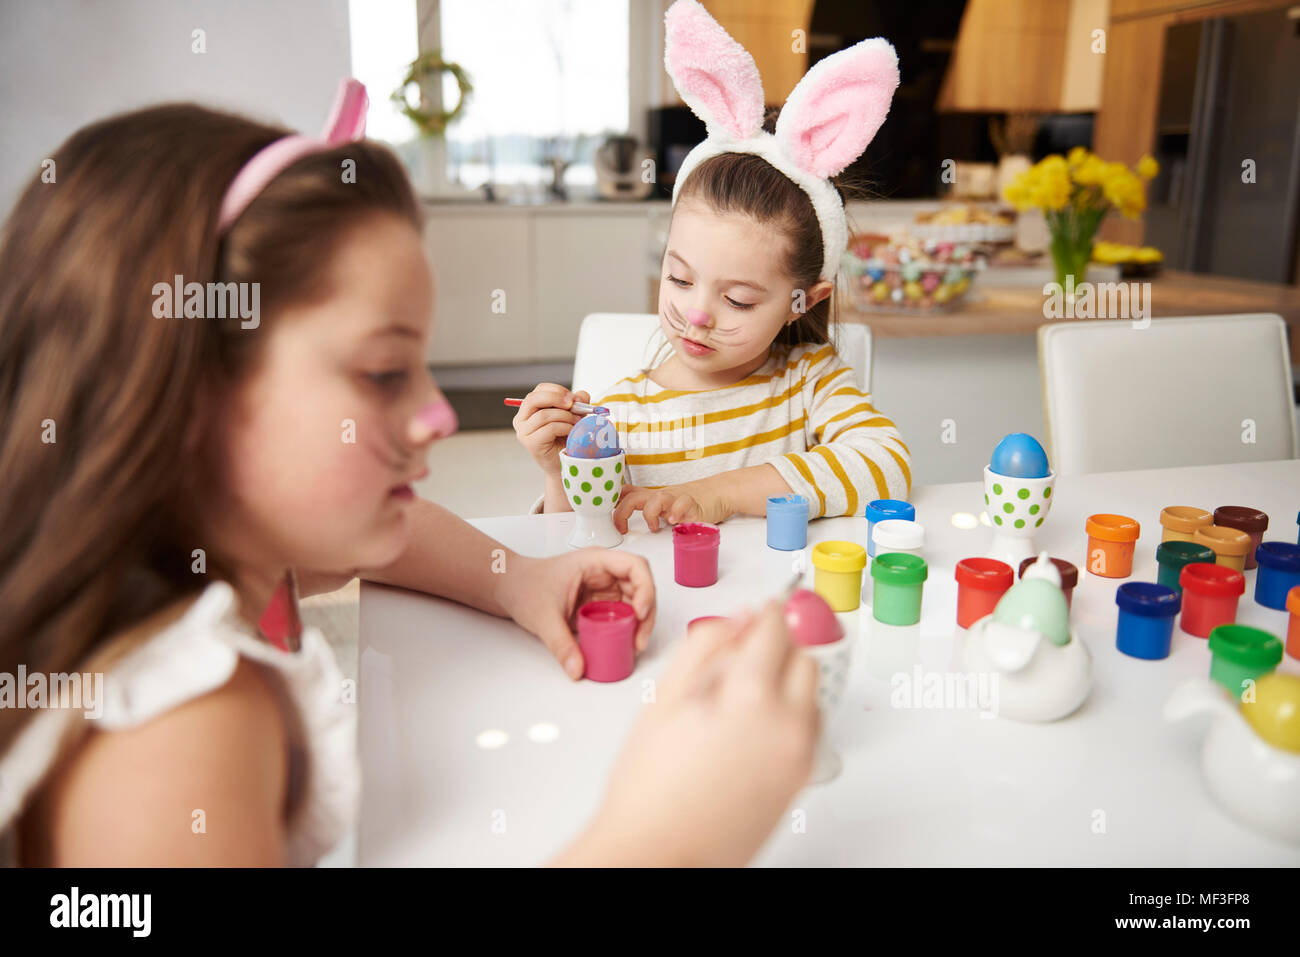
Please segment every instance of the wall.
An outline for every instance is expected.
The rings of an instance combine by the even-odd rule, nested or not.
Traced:
[[[339,79],[350,72],[348,0],[130,0],[41,0],[0,3],[0,132],[0,214],[6,215],[22,186],[39,168],[39,163],[78,127],[107,115],[163,101],[194,100],[315,132],[322,125]],[[206,53],[191,52],[191,32],[198,27],[206,31]]]

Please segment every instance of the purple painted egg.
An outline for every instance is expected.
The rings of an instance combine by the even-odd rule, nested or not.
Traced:
[[[590,414],[579,420],[570,431],[566,444],[566,454],[576,458],[602,458],[616,455],[621,451],[617,431],[606,415]]]

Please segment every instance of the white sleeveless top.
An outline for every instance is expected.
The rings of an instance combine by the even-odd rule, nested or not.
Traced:
[[[357,750],[355,694],[345,694],[344,679],[328,643],[318,629],[303,626],[299,651],[287,653],[263,640],[239,617],[234,591],[225,581],[210,583],[181,617],[124,655],[104,676],[102,715],[92,725],[105,731],[126,729],[148,722],[185,702],[219,688],[230,679],[241,656],[260,665],[275,678],[295,710],[302,735],[290,728],[287,840],[289,865],[310,867],[355,827],[359,801],[360,771]],[[60,756],[60,744],[73,723],[85,720],[81,709],[44,708],[29,719],[0,760],[0,867],[17,864],[15,825],[22,810]]]

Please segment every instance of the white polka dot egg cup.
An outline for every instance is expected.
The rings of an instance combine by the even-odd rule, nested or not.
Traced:
[[[569,547],[576,548],[593,546],[616,547],[622,543],[623,537],[613,525],[612,513],[621,493],[626,472],[625,452],[621,451],[616,455],[599,458],[577,458],[563,452],[559,453],[564,489],[576,517],[573,530],[568,539]]]
[[[817,663],[819,672],[818,689],[818,701],[822,719],[822,728],[817,744],[813,769],[810,779],[810,784],[821,784],[837,778],[842,768],[842,759],[831,743],[828,726],[842,698],[846,686],[851,655],[851,639],[847,630],[845,636],[832,643],[803,646],[802,650],[810,655]]]
[[[998,559],[1016,569],[1023,560],[1038,554],[1033,544],[1033,534],[1042,525],[1050,511],[1056,475],[1054,471],[1041,478],[1026,478],[1003,475],[993,471],[986,465],[984,469],[984,496],[987,516],[993,528],[993,539],[986,557]]]

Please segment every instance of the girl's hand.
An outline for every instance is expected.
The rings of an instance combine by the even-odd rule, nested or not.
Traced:
[[[818,668],[813,660],[791,643],[780,604],[774,601],[742,619],[699,623],[690,633],[658,683],[655,699],[644,708],[612,770],[605,799],[588,831],[556,863],[583,865],[740,866],[752,858],[810,775],[820,723],[817,701]]]
[[[572,679],[583,677],[585,664],[575,638],[577,610],[586,602],[596,600],[624,601],[634,608],[639,624],[635,639],[637,654],[644,650],[655,625],[655,587],[648,562],[641,556],[615,550],[592,547],[544,559],[512,557],[500,594],[501,603],[516,622],[543,642]]]
[[[649,489],[633,485],[625,486],[612,515],[615,526],[621,533],[626,534],[631,513],[641,509],[647,525],[653,533],[660,529],[660,519],[671,525],[689,522],[719,523],[734,514],[735,510],[716,479],[705,479],[656,489]]]
[[[541,383],[525,397],[512,421],[518,439],[545,474],[558,476],[560,470],[559,453],[564,449],[568,435],[581,416],[569,411],[574,401],[590,403],[590,395],[584,391],[573,393],[561,385],[550,383]]]

